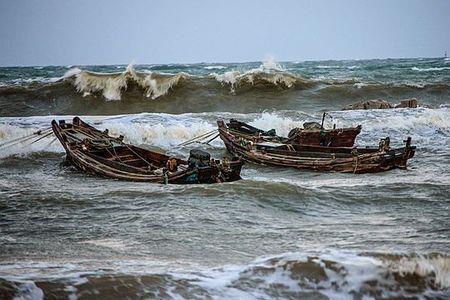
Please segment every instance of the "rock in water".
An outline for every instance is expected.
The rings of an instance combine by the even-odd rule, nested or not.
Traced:
[[[418,102],[416,98],[410,98],[408,99],[402,100],[400,103],[395,106],[395,108],[417,108],[418,104]]]
[[[383,99],[372,99],[374,100],[362,101],[352,104],[351,104],[343,108],[343,110],[349,110],[370,109],[386,109],[393,108],[393,106],[387,101]]]
[[[372,109],[378,109],[401,108],[417,108],[418,106],[418,100],[415,98],[408,98],[410,99],[405,99],[400,102],[399,104],[395,105],[390,104],[389,102],[383,99],[375,99],[366,101],[362,101],[352,104],[349,105],[343,108],[343,110],[349,110]]]

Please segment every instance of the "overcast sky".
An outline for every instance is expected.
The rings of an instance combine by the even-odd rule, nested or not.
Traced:
[[[133,1],[53,0],[27,1],[0,0],[0,65],[60,65],[129,63],[133,60],[137,63],[172,63],[257,61],[272,58],[278,61],[299,61],[306,60],[416,57],[440,57],[446,49],[450,54],[450,0],[339,0],[291,0],[267,0],[195,0],[191,1],[161,0]]]

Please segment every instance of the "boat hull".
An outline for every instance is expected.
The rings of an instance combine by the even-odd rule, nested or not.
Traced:
[[[110,136],[105,132],[100,131],[82,121],[76,117],[71,125],[63,122],[52,121],[52,130],[66,151],[68,162],[79,170],[87,174],[128,181],[183,184],[198,183],[211,183],[235,181],[241,179],[240,174],[243,163],[240,159],[224,163],[216,160],[209,165],[198,167],[189,167],[187,161],[177,158],[173,158],[163,154],[124,143],[121,138],[115,138]],[[169,160],[175,160],[179,168],[171,173],[165,168]],[[103,149],[87,149],[94,143],[107,145]]]
[[[359,150],[354,148],[325,147],[307,146],[299,145],[301,151],[297,151],[293,145],[279,144],[278,148],[273,145],[265,146],[263,144],[254,144],[251,140],[247,140],[238,135],[234,135],[233,131],[229,131],[223,121],[219,121],[219,135],[229,152],[240,157],[249,162],[265,165],[320,171],[351,173],[370,173],[381,172],[396,168],[405,169],[408,159],[413,157],[415,152],[415,147],[409,144],[402,148],[385,150],[364,148]]]
[[[262,142],[266,141],[308,146],[344,147],[353,147],[357,136],[361,132],[362,126],[351,127],[349,128],[327,129],[318,129],[310,130],[297,128],[290,131],[288,138],[274,135],[270,135],[266,132],[262,130],[242,122],[232,119],[226,125],[230,131],[232,131],[234,135],[238,135],[244,138],[253,140],[255,142]]]

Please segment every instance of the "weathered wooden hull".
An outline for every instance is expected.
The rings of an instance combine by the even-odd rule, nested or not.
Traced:
[[[326,171],[350,173],[372,173],[385,171],[396,168],[406,168],[407,160],[413,156],[415,151],[415,147],[408,145],[403,148],[386,150],[372,149],[358,149],[356,153],[354,149],[346,148],[337,148],[306,146],[301,145],[302,149],[298,152],[293,145],[286,145],[280,144],[280,147],[266,147],[256,144],[249,140],[244,139],[239,135],[234,135],[222,121],[219,121],[219,134],[229,152],[242,158],[247,161],[260,164],[266,165],[304,169],[319,171]],[[320,152],[321,149],[326,151]]]
[[[65,149],[68,162],[80,170],[88,174],[122,180],[133,181],[182,184],[191,183],[212,183],[239,180],[243,161],[239,160],[227,162],[226,164],[216,161],[212,165],[195,168],[189,168],[185,160],[170,157],[163,154],[123,143],[120,138],[115,138],[88,125],[78,118],[74,118],[72,125],[61,122],[52,121],[52,126],[54,133]],[[180,169],[172,172],[160,172],[165,166],[169,159],[175,159]],[[103,149],[85,149],[86,141],[92,143],[103,143],[109,145]]]
[[[304,130],[300,131],[293,137],[288,139],[287,142],[291,144],[309,145],[316,146],[343,147],[352,147],[354,144],[357,136],[361,131],[361,126],[357,126],[359,127],[351,128],[329,129],[308,131]]]
[[[255,142],[260,142],[267,141],[309,146],[345,147],[352,147],[354,144],[357,136],[361,131],[361,126],[346,128],[311,130],[298,130],[293,134],[288,137],[274,136],[265,135],[263,130],[254,127],[242,122],[237,121],[232,119],[227,125],[230,131],[247,139],[251,139]]]

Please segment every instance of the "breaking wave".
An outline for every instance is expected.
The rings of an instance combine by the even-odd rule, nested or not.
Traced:
[[[48,67],[31,71],[26,69],[21,77],[17,70],[7,71],[0,83],[0,108],[2,116],[18,116],[75,114],[86,115],[107,115],[128,113],[149,112],[180,113],[214,111],[255,112],[262,108],[289,109],[304,109],[309,106],[310,111],[324,109],[337,109],[356,101],[380,98],[395,102],[408,98],[415,97],[419,99],[419,104],[433,105],[446,103],[450,94],[450,85],[446,76],[441,76],[430,79],[429,74],[418,72],[413,76],[376,81],[369,77],[362,77],[353,72],[367,72],[358,65],[306,65],[302,67],[287,64],[287,68],[273,61],[269,61],[262,63],[235,64],[140,66],[134,68],[131,64],[122,72],[114,71],[125,66],[91,66],[96,72],[74,68],[58,67],[54,70]],[[420,68],[420,70],[435,70],[448,68]],[[52,76],[66,73],[60,78]]]
[[[70,82],[75,87],[76,91],[84,96],[95,94],[99,94],[108,100],[120,100],[123,93],[132,87],[137,87],[142,90],[145,97],[155,99],[166,95],[173,89],[179,85],[182,80],[192,84],[196,81],[195,76],[182,72],[175,74],[169,74],[150,72],[137,72],[130,63],[124,72],[116,73],[103,73],[87,71],[83,71],[77,68],[69,70],[65,75],[62,80]],[[313,82],[293,74],[284,71],[280,65],[273,62],[265,62],[258,68],[252,69],[246,72],[242,73],[238,71],[229,71],[222,74],[213,73],[206,77],[196,78],[205,81],[214,79],[224,86],[229,86],[231,92],[235,92],[239,87],[265,85],[289,89],[293,87],[307,88],[313,86]],[[223,69],[227,67],[220,66],[206,66],[205,69]]]
[[[270,60],[260,65],[260,67],[252,69],[243,73],[239,71],[229,71],[222,74],[214,73],[210,75],[223,85],[229,86],[232,92],[234,92],[239,88],[248,85],[252,86],[265,85],[288,89],[295,87],[305,89],[315,86],[315,82],[300,76],[285,71],[285,69],[279,64]]]
[[[172,115],[168,114],[146,114],[126,115],[111,117],[96,117],[90,116],[82,118],[102,130],[108,128],[110,133],[115,136],[124,135],[127,142],[138,145],[169,150],[186,141],[215,129],[217,119],[237,118],[259,128],[266,130],[275,129],[278,135],[287,136],[290,130],[297,127],[302,127],[304,122],[315,121],[320,123],[321,113],[309,114],[299,111],[279,111],[248,114],[217,113]],[[431,140],[438,148],[442,147],[442,140],[450,138],[450,109],[445,107],[437,109],[420,108],[416,109],[400,109],[387,111],[383,110],[335,111],[328,113],[332,116],[325,119],[325,127],[332,128],[335,123],[337,127],[348,127],[362,125],[363,129],[356,142],[365,145],[373,145],[378,142],[379,138],[390,136],[394,144],[402,144],[402,140],[407,136],[412,136],[414,143],[420,143],[424,146],[430,146]],[[0,119],[0,158],[18,154],[23,154],[46,151],[55,152],[63,152],[58,142],[53,142],[54,137],[50,136],[30,145],[31,140],[5,148],[1,148],[1,144],[33,133],[48,128],[52,118],[71,120],[69,116],[61,117],[45,117],[11,118]],[[225,147],[218,138],[211,145],[218,148]]]
[[[49,265],[47,269],[44,264],[26,264],[2,266],[0,270],[0,292],[7,293],[21,299],[40,299],[44,296],[53,296],[57,298],[82,299],[93,297],[97,299],[120,298],[214,299],[270,299],[274,298],[293,299],[305,298],[312,299],[401,299],[408,298],[444,299],[450,296],[450,257],[438,253],[422,255],[412,254],[357,253],[340,251],[331,251],[318,255],[298,253],[291,253],[259,258],[245,265],[233,265],[210,269],[151,272],[154,268],[135,262],[137,269],[133,269],[133,263],[125,262],[123,267],[118,263],[113,262],[109,264],[106,272],[97,273],[86,265],[74,264],[67,266]],[[27,269],[38,271],[24,276]]]
[[[136,72],[130,64],[124,73],[99,73],[87,71],[83,71],[77,68],[69,70],[64,77],[64,80],[69,81],[73,84],[77,91],[85,96],[92,94],[100,93],[106,100],[120,100],[122,92],[126,91],[129,87],[135,85],[143,90],[145,97],[155,99],[167,94],[169,90],[176,86],[180,80],[186,79],[190,76],[186,73],[174,74],[176,75],[147,72]]]

